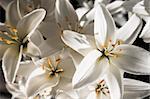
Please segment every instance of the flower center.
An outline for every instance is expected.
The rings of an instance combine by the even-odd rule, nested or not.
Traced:
[[[107,86],[106,85],[105,81],[103,80],[101,80],[97,85],[95,89],[95,91],[97,95],[101,93],[105,94],[103,95],[108,95],[109,94],[109,90]]]
[[[0,31],[0,42],[1,44],[5,44],[9,45],[16,44],[20,43],[19,39],[17,35],[17,30],[8,26],[7,26],[10,32],[11,33],[9,33],[5,31]]]
[[[114,49],[119,45],[123,43],[121,40],[119,40],[114,44],[112,44],[111,40],[108,44],[108,46],[102,48],[104,49],[102,51],[98,50],[104,54],[102,55],[109,58],[110,57],[118,57],[118,54],[121,50],[122,49],[118,50],[115,51]]]
[[[61,73],[65,71],[61,68],[59,68],[59,63],[60,65],[61,59],[60,58],[56,59],[54,64],[52,64],[52,62],[48,57],[46,64],[42,64],[44,65],[42,66],[45,71],[46,69],[47,74],[48,72],[49,77],[57,76],[56,77]]]

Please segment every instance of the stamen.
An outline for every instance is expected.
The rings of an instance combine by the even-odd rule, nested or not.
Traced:
[[[46,62],[46,63],[41,65],[43,69],[47,71],[48,73],[48,77],[53,77],[54,76],[58,77],[59,74],[63,72],[63,69],[59,69],[58,66],[61,60],[60,58],[56,59],[54,64],[53,65],[50,59],[51,58],[48,58]]]
[[[101,80],[97,85],[95,89],[96,94],[99,95],[97,94],[103,93],[104,95],[108,95],[109,94],[109,90],[107,86],[106,85],[104,80]]]

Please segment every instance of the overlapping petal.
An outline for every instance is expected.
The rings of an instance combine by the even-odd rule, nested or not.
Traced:
[[[107,69],[109,65],[108,64],[108,60],[104,58],[105,59],[101,58],[103,59],[100,58],[102,54],[98,51],[96,50],[94,50],[91,52],[86,56],[85,57],[81,62],[78,67],[73,77],[73,81],[72,82],[74,87],[77,88],[78,88],[84,85],[84,86],[88,84],[89,83],[90,83],[95,80],[101,75],[106,72]]]
[[[21,59],[23,47],[22,45],[19,49],[19,47],[12,47],[7,49],[3,57],[2,62],[2,66],[4,74],[5,80],[7,80],[5,81],[9,83],[10,82],[14,82],[16,75],[16,74],[18,70]]]
[[[73,31],[65,30],[62,35],[61,37],[63,41],[66,45],[70,47],[74,50],[78,52],[84,56],[88,54],[88,52],[89,52],[96,48],[95,44],[94,39],[92,36],[80,34],[78,33]]]
[[[78,26],[78,17],[73,7],[69,1],[70,0],[56,0],[56,11],[55,12],[57,23],[59,23],[60,26],[64,29],[68,29],[75,30]]]
[[[128,44],[131,43],[132,44],[134,42],[138,35],[142,27],[141,24],[142,24],[141,20],[138,16],[134,14],[134,15],[131,16],[133,17],[130,17],[129,21],[123,26],[118,30],[116,32],[116,38],[123,41],[123,42]]]
[[[18,35],[21,41],[22,40],[28,35],[29,36],[31,36],[32,33],[33,35],[33,33],[38,26],[44,18],[46,13],[47,12],[43,9],[37,9],[35,10],[30,13],[26,15],[19,21],[17,25]]]
[[[150,74],[150,66],[149,68],[150,62],[150,52],[147,51],[142,48],[132,45],[131,45],[121,44],[123,45],[118,45],[120,46],[116,47],[115,51],[119,52],[117,53],[117,57],[115,57],[113,58],[112,56],[111,60],[116,66],[120,66],[119,67],[127,72],[137,74]]]
[[[19,9],[18,4],[18,0],[14,0],[16,1],[11,1],[8,5],[6,11],[6,20],[7,24],[8,24],[13,27],[16,27],[19,21],[19,19],[20,21],[22,17],[20,12]]]
[[[36,95],[41,91],[48,87],[53,87],[57,85],[59,81],[60,77],[58,76],[59,77],[54,77],[50,78],[50,76],[44,72],[44,70],[40,68],[36,68],[38,69],[35,69],[29,77],[29,79],[27,81],[26,86],[27,96],[35,96]]]
[[[97,6],[97,8],[95,12],[95,18],[94,22],[95,20],[94,27],[94,33],[97,46],[99,49],[102,49],[103,45],[104,47],[106,43],[111,40],[112,41],[114,41],[115,25],[115,24],[110,13],[109,12],[105,7],[104,5],[100,4]]]
[[[123,99],[132,99],[134,97],[136,99],[141,99],[149,95],[150,93],[149,94],[150,90],[150,84],[148,83],[136,80],[127,78],[124,78],[123,83],[124,81],[124,86],[125,90],[124,88],[125,91]]]

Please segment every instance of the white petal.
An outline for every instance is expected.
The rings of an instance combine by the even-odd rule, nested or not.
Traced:
[[[49,17],[51,18],[46,18],[45,17],[44,22],[42,22],[38,28],[38,30],[42,33],[45,38],[53,38],[55,36],[59,37],[61,35],[59,35],[61,32],[61,30],[56,21],[55,17]]]
[[[17,25],[18,35],[21,40],[23,40],[25,37],[26,36],[29,34],[31,34],[28,36],[32,36],[31,35],[35,30],[44,18],[46,13],[47,12],[43,9],[37,9],[33,11],[26,15],[19,21]]]
[[[60,38],[54,36],[53,38],[46,39],[46,40],[42,42],[39,46],[40,52],[41,50],[41,55],[42,57],[46,57],[58,51],[63,50],[61,49],[65,46],[64,45]]]
[[[26,98],[26,97],[22,91],[20,90],[18,85],[16,84],[7,84],[6,87],[8,91],[12,94],[12,98],[10,99],[17,99],[15,98],[19,99],[17,98],[21,99]]]
[[[115,29],[115,25],[111,15],[105,7],[105,6],[101,4],[100,3],[97,7],[95,14],[95,20],[94,20],[95,22],[94,27],[95,25],[94,29],[94,33],[97,45],[98,48],[101,49],[102,49],[103,45],[104,47],[106,43],[110,40],[114,40],[113,35],[114,37]]]
[[[144,2],[142,1],[138,3],[133,7],[133,12],[139,14],[140,15],[149,16],[149,13],[146,11],[144,5],[143,7],[144,3],[143,5]]]
[[[72,99],[70,96],[63,92],[59,94],[56,96],[56,99]]]
[[[30,41],[29,42],[27,45],[27,51],[25,53],[30,56],[32,57],[30,58],[34,57],[32,58],[36,57],[40,57],[41,55],[40,49],[33,43]]]
[[[128,11],[132,12],[133,11],[133,7],[139,2],[142,0],[128,0],[130,1],[126,1],[123,3],[123,7]]]
[[[111,3],[106,6],[108,10],[109,10],[111,14],[113,13],[114,14],[121,10],[122,4],[125,2],[121,1],[115,1]]]
[[[146,25],[144,27],[142,32],[139,37],[142,38],[143,38],[144,41],[148,43],[150,42],[150,20],[148,21],[147,21]]]
[[[119,69],[113,65],[110,65],[110,71],[109,72],[104,79],[106,81],[106,85],[107,85],[110,92],[110,95],[111,99],[121,99],[122,95],[122,77],[120,76],[122,76]]]
[[[21,46],[20,49],[17,47],[12,48],[8,48],[4,54],[2,61],[2,66],[4,74],[4,75],[6,82],[14,82],[16,75],[17,72],[19,67],[19,62],[20,64],[22,54],[23,46]]]
[[[73,98],[78,99],[78,95],[76,91],[77,90],[74,90],[72,86],[71,79],[61,78],[60,82],[59,83],[56,87],[52,88],[58,90],[57,94],[58,92],[58,96],[60,94],[64,94],[68,96],[68,97],[72,97]],[[63,92],[59,92],[59,89],[61,91],[62,89]]]
[[[12,27],[16,27],[19,21],[19,19],[20,21],[22,17],[20,17],[20,12],[18,11],[19,9],[17,5],[17,0],[15,1],[13,1],[8,4],[6,11],[6,20],[7,24],[11,25]],[[7,1],[8,0],[6,0],[6,1]]]
[[[34,62],[28,61],[26,62],[21,62],[19,68],[17,72],[17,75],[24,77],[27,79],[28,77],[35,68],[36,70],[36,66],[32,63]]]
[[[133,97],[141,99],[149,95],[150,95],[149,91],[150,93],[150,84],[145,82],[140,81],[132,79],[125,78],[124,81],[124,89],[125,87],[124,91],[125,89],[124,99],[132,99]]]
[[[150,12],[150,7],[149,9],[150,5],[150,1],[148,0],[144,0],[144,5],[145,9],[149,14]]]
[[[0,45],[0,51],[1,49],[0,54],[0,60],[1,60],[5,52],[9,46],[5,45]]]
[[[83,27],[80,32],[83,33],[91,35],[94,35],[94,22],[92,21],[88,22],[86,21]],[[86,24],[86,22],[87,22],[87,23]]]
[[[117,53],[118,57],[112,57],[111,59],[114,64],[127,72],[137,74],[150,74],[150,66],[149,68],[150,62],[150,52],[147,51],[142,48],[132,45],[129,45],[124,44],[120,45],[114,50],[118,52]]]
[[[78,52],[84,56],[90,52],[92,50],[96,48],[95,46],[94,37],[87,35],[83,35],[76,32],[71,31],[67,30],[66,29],[63,33],[63,35],[61,37],[63,41],[66,45],[70,47],[74,50]]]
[[[33,43],[37,46],[39,46],[44,40],[42,34],[37,30],[35,31],[34,32],[31,36],[30,39],[32,42]]]
[[[87,13],[89,9],[84,7],[79,7],[81,8],[77,8],[76,11],[76,12],[78,16],[79,20],[83,17],[83,15]]]
[[[79,20],[82,21],[93,21],[94,19],[95,10],[96,8],[95,7],[93,8],[83,15],[81,19]]]
[[[75,74],[75,70],[76,70],[72,60],[71,57],[67,57],[69,58],[62,59],[60,64],[60,68],[64,69],[63,70],[63,72],[61,76],[62,77],[66,77],[64,78],[72,79],[74,72]]]
[[[125,25],[120,28],[120,29],[116,31],[116,38],[120,40],[124,41],[124,43],[129,43],[130,42],[129,39],[130,39],[133,41],[131,42],[132,44],[134,40],[135,42],[135,40],[138,35],[140,31],[137,31],[137,29],[141,30],[142,27],[140,25],[142,21],[141,20],[138,16],[134,14],[134,16],[133,14],[131,18],[130,16],[130,18]],[[136,36],[133,36],[134,35]]]
[[[75,51],[71,49],[70,50],[70,54],[72,55],[70,55],[76,68],[78,68],[79,65],[84,57],[82,55]]]
[[[101,99],[101,97],[98,97],[96,93],[94,91],[92,92],[88,95],[86,99]]]
[[[102,55],[101,52],[97,51],[98,50],[94,50],[91,52],[86,56],[85,57],[81,62],[76,71],[73,77],[73,82],[72,80],[73,85],[75,88],[79,88],[79,87],[87,85],[89,83],[90,83],[96,79],[102,74],[102,70],[106,71],[105,70],[105,68],[103,68],[104,64],[106,68],[107,66],[107,60],[103,59],[99,61],[98,60],[101,56]]]
[[[7,7],[11,1],[12,0],[0,0],[0,4],[3,8],[4,9],[6,10]]]
[[[67,29],[72,28],[70,29],[75,30],[77,28],[78,22],[78,18],[76,13],[72,5],[69,1],[70,0],[56,0],[56,13],[55,11],[57,23],[59,23],[63,29]]]
[[[48,74],[45,73],[43,69],[39,68],[35,70],[34,70],[31,75],[30,75],[28,80],[27,81],[26,86],[27,96],[33,96],[38,94],[38,93],[46,88],[51,87],[53,87],[57,85],[59,81],[59,75],[58,77],[54,77],[50,78]]]
[[[45,9],[47,11],[47,15],[45,16],[50,16],[53,17],[51,16],[54,11],[55,7],[55,4],[56,0],[41,0],[43,1],[39,0],[38,4],[39,3],[40,3],[40,7]],[[37,1],[37,0],[34,2],[36,3]]]

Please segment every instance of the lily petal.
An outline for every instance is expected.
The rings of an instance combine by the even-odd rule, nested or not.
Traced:
[[[79,7],[81,8],[77,8],[76,11],[77,14],[79,19],[80,20],[83,16],[84,15],[88,12],[89,9],[84,7]]]
[[[110,97],[106,95],[102,94],[104,93],[96,94],[95,90],[94,92],[92,92],[88,95],[86,99],[110,99]]]
[[[6,9],[9,4],[11,1],[12,0],[0,0],[0,5],[4,8],[2,9]]]
[[[66,45],[70,47],[74,50],[78,52],[84,56],[86,55],[91,51],[96,48],[94,40],[94,37],[87,35],[83,35],[76,32],[71,31],[67,30],[65,30],[62,35],[61,37],[63,41]]]
[[[43,41],[44,43],[44,39],[41,33],[37,30],[36,29],[32,35],[31,34],[30,41],[36,45],[37,46],[39,46]]]
[[[127,72],[135,74],[150,74],[150,66],[149,68],[150,62],[150,52],[147,51],[142,48],[132,45],[121,44],[123,45],[119,45],[116,49],[115,47],[115,51],[119,52],[116,54],[119,56],[110,58],[111,60],[114,64],[122,69]]]
[[[121,99],[122,97],[122,86],[123,88],[122,83],[122,77],[120,76],[122,76],[119,69],[118,68],[114,66],[110,66],[110,72],[106,74],[106,77],[104,78],[106,82],[106,83],[108,86],[109,92],[110,90],[110,95],[111,99]]]
[[[60,77],[58,76],[59,77],[55,77],[49,78],[49,75],[45,73],[43,69],[39,68],[38,68],[32,72],[27,81],[26,86],[27,96],[30,96],[28,97],[33,96],[38,94],[38,93],[46,88],[51,87],[53,87],[57,85],[59,81]]]
[[[150,93],[150,84],[148,83],[136,80],[127,78],[125,78],[123,79],[124,85],[124,89],[125,87],[124,91],[125,90],[123,99],[133,99],[131,98],[135,97],[135,99],[141,99],[149,95],[150,95],[149,91]]]
[[[8,4],[8,6],[6,10],[6,20],[7,24],[8,24],[13,27],[16,27],[19,21],[19,19],[20,21],[22,17],[21,17],[17,3],[18,0],[14,0],[16,1],[12,1],[12,2]],[[6,0],[6,1],[7,1],[8,0]]]
[[[141,30],[142,27],[140,26],[141,22],[141,20],[138,16],[134,14],[133,16],[132,14],[132,16],[127,23],[118,30],[116,32],[116,38],[120,40],[124,41],[124,43],[126,43],[130,42],[129,39],[129,37],[131,39],[132,42],[131,43],[133,43],[134,40],[135,42],[135,40],[138,35],[140,31],[136,31],[138,30],[136,29],[140,28],[138,29]],[[130,37],[132,37],[133,35],[133,38],[131,38]]]
[[[27,35],[30,37],[35,30],[44,18],[46,13],[47,12],[43,9],[37,9],[33,11],[26,15],[19,21],[17,25],[18,35],[20,40],[23,40]],[[31,34],[29,35],[27,34]]]
[[[41,33],[42,33],[45,38],[51,38],[55,37],[60,38],[60,36],[61,30],[56,22],[55,18],[49,19],[47,21],[45,17],[44,23],[43,21],[39,26],[38,29],[40,32]]]
[[[17,75],[24,77],[27,79],[34,69],[35,70],[37,68],[34,64],[33,62],[29,61],[25,62],[21,62],[19,68],[17,72]]]
[[[61,67],[64,71],[62,74],[63,77],[70,79],[72,79],[73,75],[75,71],[76,70],[72,60],[69,56],[68,58],[64,59],[62,59],[60,65]]]
[[[144,5],[144,1],[142,1],[138,3],[133,7],[132,5],[133,9],[133,12],[139,14],[141,16],[145,15],[143,16],[149,16],[149,13],[146,11],[144,6],[142,5]],[[141,0],[139,0],[139,1],[140,1]]]
[[[124,2],[125,1],[115,1],[111,3],[106,6],[108,10],[109,10],[111,14],[113,14],[117,13],[122,10],[122,6]]]
[[[149,9],[150,5],[150,1],[148,0],[144,0],[145,11],[146,10],[150,15],[150,7]]]
[[[91,92],[87,97],[86,99],[101,99],[101,98],[100,96],[99,98],[95,92]]]
[[[133,7],[139,2],[142,0],[128,0],[130,1],[126,1],[123,3],[123,7],[128,11],[132,12],[133,11]]]
[[[84,57],[85,56],[83,56],[77,52],[71,49],[69,51],[71,55],[69,56],[71,57],[76,68],[78,68],[79,65]]]
[[[5,52],[9,46],[5,45],[0,45],[0,51],[1,49],[0,54],[0,60],[1,60]]]
[[[78,24],[78,17],[73,7],[69,1],[70,0],[56,0],[56,11],[55,12],[57,23],[59,23],[62,28],[65,29],[69,29],[70,27],[71,30],[75,30],[77,28]]]
[[[142,32],[139,37],[142,38],[143,38],[144,41],[148,43],[150,42],[150,27],[149,29],[150,25],[150,20],[148,21],[147,21],[146,25],[144,27]]]
[[[64,45],[60,38],[56,37],[52,37],[54,38],[49,38],[46,40],[45,40],[38,46],[41,52],[41,56],[44,57],[46,57],[58,51],[63,50],[61,49],[65,46]]]
[[[105,58],[99,61],[98,61],[102,54],[98,51],[96,50],[91,51],[86,57],[85,55],[85,57],[81,62],[76,71],[73,77],[72,83],[73,83],[74,88],[79,88],[79,87],[87,85],[89,83],[90,83],[95,80],[102,74],[106,71],[107,70],[105,70],[108,65],[107,63],[109,62],[105,59]]]
[[[19,66],[19,62],[20,64],[22,54],[23,46],[21,46],[20,49],[17,47],[12,48],[8,48],[4,54],[2,61],[2,66],[4,74],[4,75],[6,82],[10,83],[8,82],[14,82]]]
[[[110,13],[109,12],[105,7],[105,6],[101,4],[100,3],[97,7],[95,14],[95,22],[94,27],[95,25],[94,29],[94,33],[96,41],[97,47],[101,50],[103,46],[105,46],[106,43],[110,40],[112,40],[113,42],[114,38],[113,38],[115,31],[115,24]]]
[[[33,43],[30,41],[27,45],[27,51],[25,53],[30,56],[32,57],[30,58],[34,57],[32,58],[36,57],[40,57],[41,55],[40,49]]]

